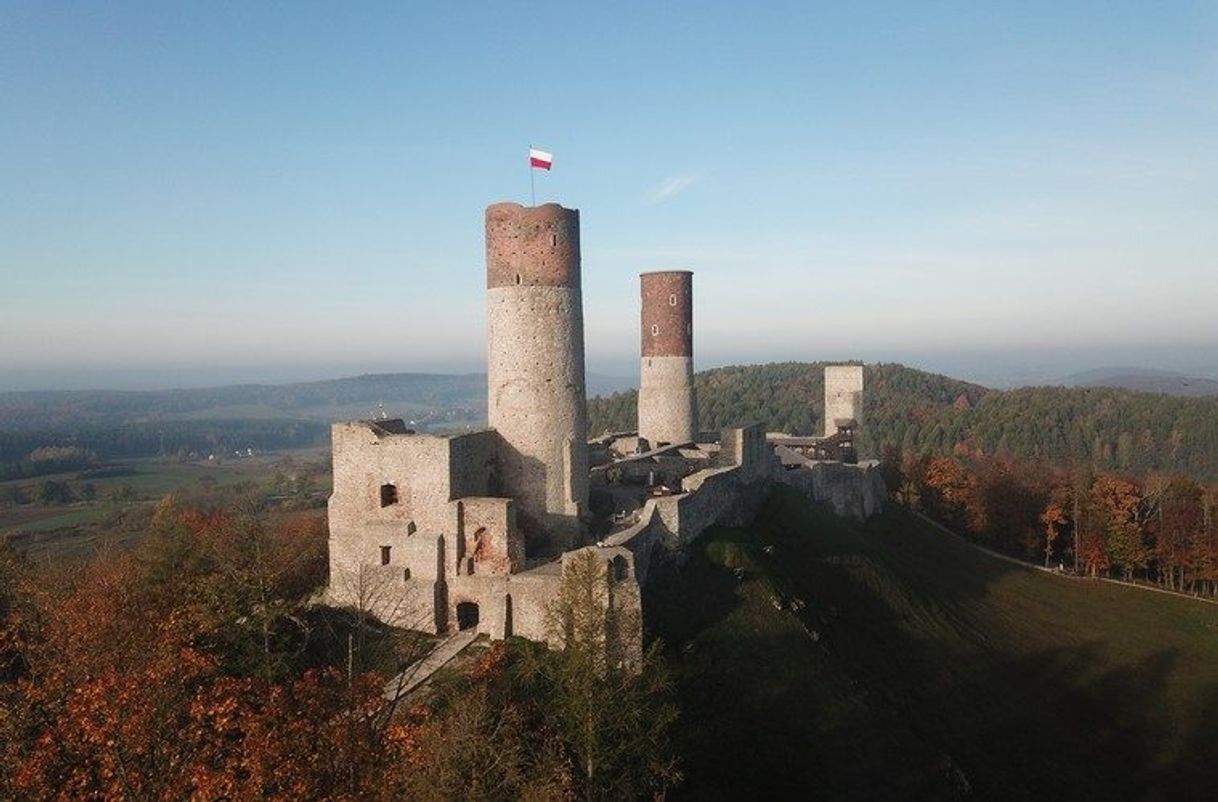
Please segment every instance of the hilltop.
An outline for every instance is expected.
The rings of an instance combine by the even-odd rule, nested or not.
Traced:
[[[865,365],[864,418],[859,444],[863,455],[879,456],[886,445],[914,454],[1007,455],[1065,465],[1080,464],[1107,471],[1184,473],[1203,479],[1218,478],[1218,398],[1187,398],[1109,388],[1032,387],[1000,391],[895,364]],[[761,421],[769,430],[801,435],[821,433],[824,362],[738,366],[699,372],[695,377],[701,427],[712,429],[745,419]],[[633,430],[638,393],[631,391],[589,400],[590,432]]]
[[[897,508],[863,525],[818,512],[794,494],[779,491],[749,528],[713,530],[694,546],[688,569],[656,585],[671,603],[654,605],[651,626],[670,645],[681,701],[686,783],[680,798],[725,799],[769,793],[786,798],[864,799],[1199,799],[1218,775],[1218,605],[1115,585],[1052,575],[992,558]]]

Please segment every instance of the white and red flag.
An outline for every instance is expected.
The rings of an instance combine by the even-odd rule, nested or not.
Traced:
[[[553,162],[553,157],[552,153],[533,148],[530,148],[529,155],[531,168],[550,170]]]

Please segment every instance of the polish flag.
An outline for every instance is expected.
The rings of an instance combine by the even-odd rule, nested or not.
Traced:
[[[552,168],[553,157],[551,153],[536,149],[531,148],[529,152],[530,162],[531,167],[543,169],[548,171]]]

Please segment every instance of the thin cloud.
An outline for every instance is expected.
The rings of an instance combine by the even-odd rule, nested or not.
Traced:
[[[701,176],[695,173],[686,173],[669,176],[647,193],[646,200],[647,205],[654,205],[672,199],[699,181]]]

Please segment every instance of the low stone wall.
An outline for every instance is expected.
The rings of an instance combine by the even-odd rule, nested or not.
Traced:
[[[605,539],[605,546],[625,547],[632,552],[639,584],[645,586],[658,545],[670,551],[678,551],[697,539],[707,528],[715,525],[746,526],[754,517],[769,488],[776,482],[791,485],[807,495],[813,502],[828,505],[836,515],[864,520],[882,511],[886,490],[876,462],[867,462],[856,465],[825,461],[812,461],[795,468],[783,468],[774,457],[766,473],[757,464],[705,469],[684,479],[682,494],[648,499],[636,524]]]

